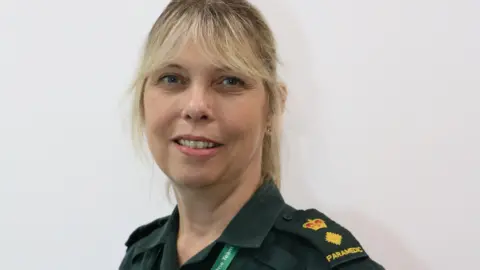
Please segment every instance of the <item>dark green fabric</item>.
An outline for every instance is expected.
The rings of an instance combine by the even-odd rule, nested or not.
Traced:
[[[119,268],[121,270],[210,270],[225,244],[235,246],[240,249],[237,255],[230,265],[229,270],[259,270],[263,269],[286,270],[325,270],[329,269],[346,270],[366,270],[385,269],[378,264],[371,260],[363,248],[350,232],[317,210],[297,210],[285,203],[279,191],[272,181],[266,181],[257,191],[233,219],[218,239],[193,257],[180,267],[177,260],[176,243],[178,224],[178,211],[176,207],[170,216],[158,219],[135,230],[126,242],[127,250]],[[310,221],[311,225],[304,225]]]

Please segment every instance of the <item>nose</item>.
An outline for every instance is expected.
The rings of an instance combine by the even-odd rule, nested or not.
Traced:
[[[185,106],[182,112],[182,118],[189,121],[203,121],[212,119],[208,97],[207,88],[202,86],[196,85],[192,85],[187,91],[187,98]]]

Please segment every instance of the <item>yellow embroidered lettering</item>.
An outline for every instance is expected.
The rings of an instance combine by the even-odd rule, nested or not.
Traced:
[[[345,256],[353,254],[360,253],[364,252],[361,247],[352,247],[350,248],[335,252],[326,256],[327,261],[330,262],[333,260],[335,260]]]

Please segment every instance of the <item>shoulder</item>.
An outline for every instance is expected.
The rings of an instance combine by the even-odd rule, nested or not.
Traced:
[[[159,218],[148,223],[140,226],[133,230],[128,237],[125,243],[126,248],[126,252],[120,264],[119,269],[124,270],[132,269],[132,265],[134,260],[136,256],[155,244],[158,239],[156,239],[155,234],[156,231],[161,231],[165,226],[170,216],[164,216],[166,217]]]
[[[276,230],[289,234],[292,238],[296,239],[295,243],[299,245],[307,245],[311,250],[315,250],[317,254],[303,255],[304,259],[313,262],[305,264],[313,266],[306,267],[309,269],[315,265],[323,265],[328,264],[331,269],[336,269],[379,270],[384,268],[370,258],[363,247],[350,231],[333,220],[323,213],[315,209],[297,210],[290,206],[286,205],[280,216],[276,221],[274,226]],[[320,259],[317,253],[321,254]]]
[[[124,245],[128,248],[127,249],[131,247],[135,244],[139,242],[143,239],[149,236],[153,232],[158,229],[164,226],[168,220],[170,216],[166,216],[154,220],[148,223],[144,224],[133,230],[128,237]]]

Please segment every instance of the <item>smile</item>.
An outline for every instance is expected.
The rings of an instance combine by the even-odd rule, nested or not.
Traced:
[[[180,145],[195,149],[207,149],[214,148],[220,146],[220,144],[212,142],[206,141],[196,140],[178,139],[180,140],[175,140],[176,143]]]

